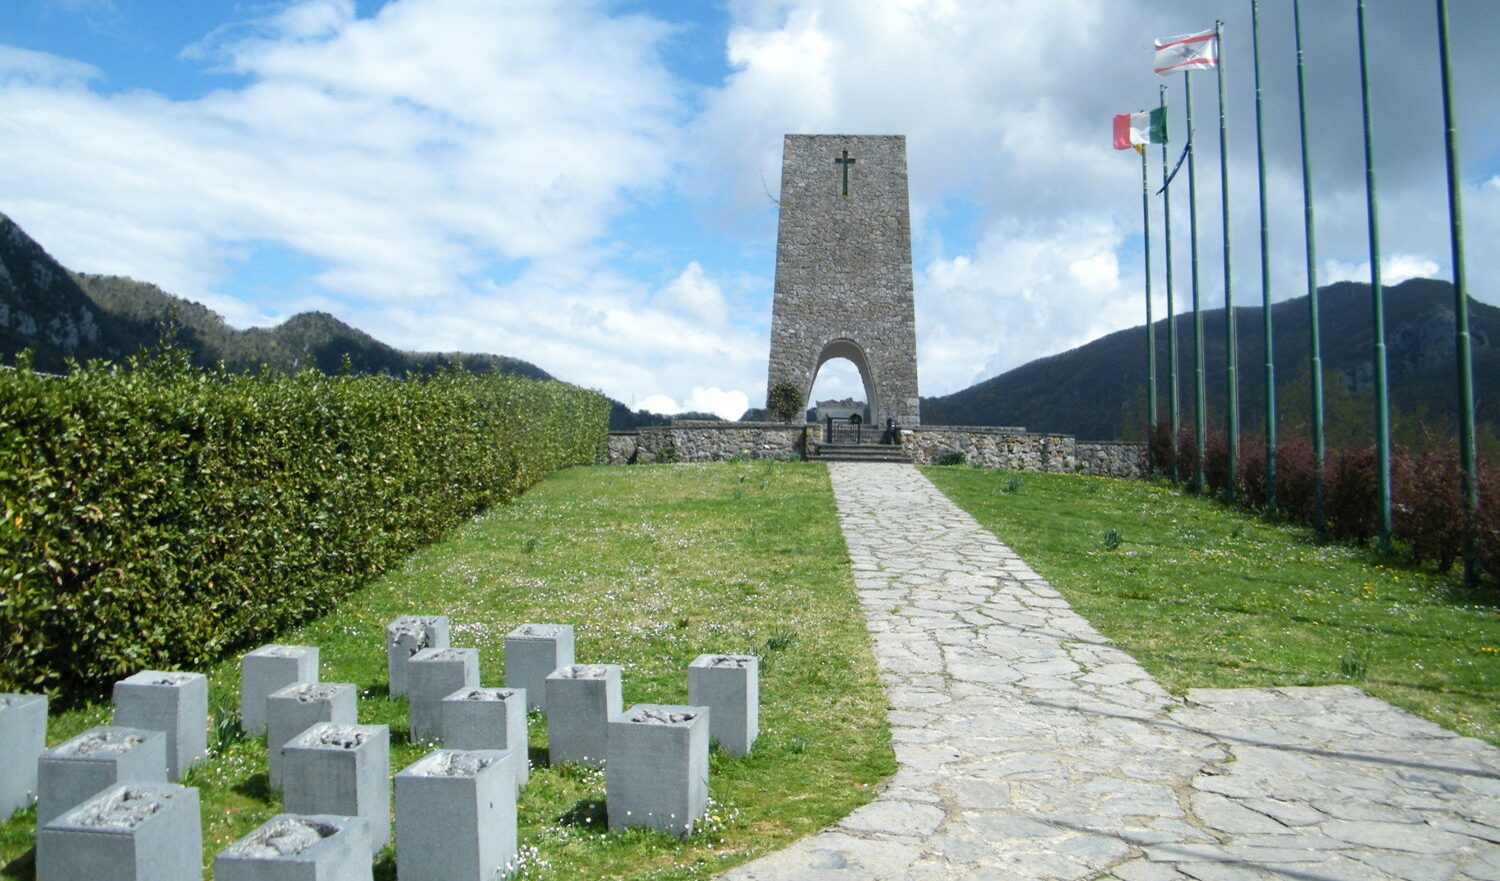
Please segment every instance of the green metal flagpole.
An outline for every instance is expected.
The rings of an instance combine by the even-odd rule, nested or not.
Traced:
[[[1463,551],[1465,579],[1468,586],[1477,586],[1479,575],[1477,552],[1477,513],[1479,502],[1478,477],[1475,443],[1475,420],[1472,363],[1468,302],[1462,231],[1462,199],[1456,115],[1454,106],[1451,64],[1451,46],[1447,0],[1437,0],[1448,184],[1456,324],[1456,351],[1460,425],[1459,447],[1465,522]]]
[[[1155,331],[1152,312],[1151,267],[1151,247],[1149,213],[1150,200],[1147,159],[1145,145],[1138,147],[1141,158],[1144,260],[1146,315],[1149,419],[1147,429],[1148,447],[1150,436],[1154,433],[1158,411]]]
[[[1227,427],[1227,444],[1228,466],[1226,495],[1231,502],[1237,498],[1237,473],[1239,438],[1239,406],[1238,399],[1236,330],[1231,278],[1231,233],[1228,166],[1222,35],[1223,21],[1216,21],[1215,35],[1221,169],[1221,192],[1226,343]]]
[[[1390,553],[1392,528],[1387,370],[1387,358],[1385,338],[1384,298],[1380,262],[1379,225],[1373,145],[1373,126],[1371,113],[1367,45],[1367,25],[1365,0],[1357,0],[1357,11],[1360,58],[1360,78],[1364,125],[1364,147],[1366,168],[1368,231],[1371,268],[1371,290],[1373,313],[1373,351],[1376,397],[1375,419],[1379,518],[1377,550],[1383,555]]]
[[[1256,106],[1256,136],[1259,186],[1261,274],[1263,312],[1265,365],[1265,416],[1266,422],[1265,449],[1266,511],[1271,514],[1276,508],[1276,399],[1273,334],[1273,319],[1269,256],[1269,232],[1263,125],[1262,94],[1259,43],[1259,0],[1251,0]]]
[[[1304,212],[1306,247],[1306,268],[1309,304],[1310,364],[1314,485],[1314,524],[1320,537],[1325,535],[1324,492],[1323,470],[1325,455],[1320,333],[1311,173],[1307,140],[1306,87],[1300,13],[1300,0],[1293,0],[1294,25],[1296,36],[1299,111],[1304,199]]]
[[[1180,480],[1177,463],[1177,449],[1180,421],[1178,368],[1179,362],[1177,323],[1174,304],[1172,246],[1170,215],[1170,194],[1167,184],[1169,160],[1168,147],[1165,141],[1161,146],[1164,187],[1161,195],[1163,199],[1166,290],[1166,303],[1169,349],[1169,406],[1172,462],[1171,469],[1174,483]],[[1162,84],[1159,88],[1159,106],[1165,113],[1166,105],[1165,97],[1167,86]]]
[[[1189,140],[1187,144],[1190,211],[1190,241],[1195,350],[1194,372],[1195,376],[1195,420],[1196,470],[1194,477],[1194,489],[1200,493],[1206,489],[1206,471],[1205,460],[1207,427],[1206,420],[1204,377],[1204,342],[1200,292],[1196,205],[1194,132],[1192,116],[1191,72],[1184,70],[1184,75],[1187,128]]]

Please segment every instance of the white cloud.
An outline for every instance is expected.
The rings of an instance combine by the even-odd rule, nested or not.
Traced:
[[[1395,254],[1381,257],[1382,285],[1394,286],[1412,278],[1430,278],[1438,275],[1439,267],[1437,262],[1422,256],[1406,254]],[[1371,264],[1369,260],[1359,263],[1331,260],[1325,262],[1320,275],[1320,282],[1329,284],[1341,281],[1351,281],[1368,284],[1371,276]]]
[[[728,420],[737,420],[750,406],[749,399],[743,392],[736,390],[725,391],[716,387],[694,387],[686,401],[681,404],[663,394],[651,395],[639,401],[636,408],[665,415],[673,415],[686,412],[711,413]]]
[[[727,309],[721,287],[706,276],[702,266],[696,261],[692,261],[679,276],[667,285],[655,298],[655,303],[662,308],[693,318],[712,327],[723,327],[727,318]]]

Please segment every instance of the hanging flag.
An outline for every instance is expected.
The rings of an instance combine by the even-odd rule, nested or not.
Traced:
[[[1155,72],[1160,75],[1167,75],[1182,70],[1217,67],[1218,61],[1217,29],[1210,29],[1199,33],[1169,37],[1155,41]]]
[[[1165,108],[1158,108],[1148,111],[1114,116],[1113,129],[1113,144],[1115,149],[1121,150],[1148,144],[1159,144],[1167,142],[1167,121]]]
[[[1182,152],[1171,172],[1166,178],[1162,186],[1156,193],[1158,196],[1166,190],[1182,166],[1192,145],[1192,137],[1193,133],[1189,131],[1187,142],[1185,144]]]

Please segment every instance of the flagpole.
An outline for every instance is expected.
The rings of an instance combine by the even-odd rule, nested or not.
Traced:
[[[1148,446],[1157,421],[1158,406],[1155,331],[1152,312],[1151,255],[1149,212],[1150,199],[1147,158],[1145,145],[1140,145],[1142,192],[1145,291],[1146,313],[1149,421],[1147,434]]]
[[[1360,63],[1360,79],[1364,127],[1364,148],[1366,169],[1368,232],[1369,241],[1373,331],[1373,352],[1376,396],[1375,405],[1375,420],[1379,516],[1377,549],[1382,556],[1390,553],[1392,527],[1387,370],[1387,357],[1385,337],[1384,297],[1380,262],[1379,225],[1370,95],[1367,44],[1367,22],[1365,0],[1357,0],[1357,11]]]
[[[1169,157],[1167,145],[1164,141],[1161,148],[1164,187],[1161,194],[1163,199],[1166,278],[1166,303],[1170,365],[1169,372],[1169,408],[1172,458],[1171,469],[1174,483],[1180,481],[1177,460],[1177,449],[1180,424],[1178,368],[1179,362],[1177,326],[1174,303],[1172,244],[1170,217],[1170,192],[1167,185]],[[1166,107],[1165,95],[1167,85],[1159,85],[1159,106],[1165,113]]]
[[[1437,0],[1445,136],[1456,325],[1455,333],[1458,391],[1460,469],[1465,521],[1463,551],[1465,581],[1470,587],[1477,586],[1479,575],[1477,552],[1477,513],[1479,502],[1478,476],[1475,445],[1475,421],[1472,360],[1467,287],[1462,231],[1462,195],[1451,63],[1451,43],[1447,0]]]
[[[1232,293],[1231,270],[1231,237],[1229,175],[1227,156],[1227,138],[1222,35],[1223,21],[1215,21],[1216,68],[1218,91],[1219,129],[1221,168],[1221,193],[1226,346],[1227,424],[1227,445],[1228,463],[1226,497],[1232,502],[1237,498],[1237,475],[1239,436],[1239,409],[1238,396],[1236,327]]]
[[[1195,415],[1196,471],[1194,477],[1194,488],[1199,492],[1206,490],[1206,424],[1204,376],[1204,341],[1199,278],[1199,265],[1197,231],[1194,127],[1192,113],[1193,107],[1190,72],[1185,70],[1184,75],[1187,128],[1189,140],[1187,144],[1190,210],[1190,242],[1195,353],[1194,369],[1195,381]]]
[[[1269,232],[1263,124],[1262,90],[1259,45],[1259,0],[1251,0],[1256,106],[1256,132],[1260,218],[1261,281],[1262,287],[1265,388],[1265,417],[1266,421],[1265,448],[1266,513],[1273,513],[1276,509],[1276,398],[1273,337],[1273,318],[1269,255]]]
[[[1310,366],[1314,487],[1314,524],[1320,539],[1325,533],[1323,468],[1325,458],[1319,305],[1317,282],[1314,214],[1309,154],[1307,142],[1306,88],[1299,0],[1293,0],[1294,25],[1296,37],[1299,111],[1304,204],[1304,219],[1306,246],[1305,257],[1309,304]]]

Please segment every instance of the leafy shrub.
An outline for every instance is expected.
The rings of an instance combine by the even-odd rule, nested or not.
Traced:
[[[63,690],[100,685],[141,669],[199,666],[321,613],[365,581],[477,511],[513,497],[558,467],[596,462],[605,445],[608,402],[597,394],[557,383],[451,371],[431,377],[329,377],[318,373],[237,375],[193,369],[181,351],[132,361],[119,370],[95,363],[63,377],[38,376],[25,368],[0,373],[0,635],[0,690]]]
[[[1376,535],[1379,526],[1378,479],[1378,461],[1374,447],[1355,447],[1338,450],[1330,457],[1325,470],[1325,516],[1329,535],[1336,539],[1362,542]]]
[[[965,454],[961,451],[952,450],[942,453],[938,458],[936,464],[940,466],[962,466],[965,462]]]
[[[768,409],[783,422],[791,422],[803,411],[804,401],[800,388],[793,382],[786,380],[782,380],[771,387],[768,392]]]
[[[1412,562],[1419,564],[1433,562],[1439,571],[1447,571],[1462,552],[1464,514],[1459,478],[1459,457],[1453,449],[1419,454],[1405,454],[1392,457],[1392,511],[1393,531],[1405,541]]]

